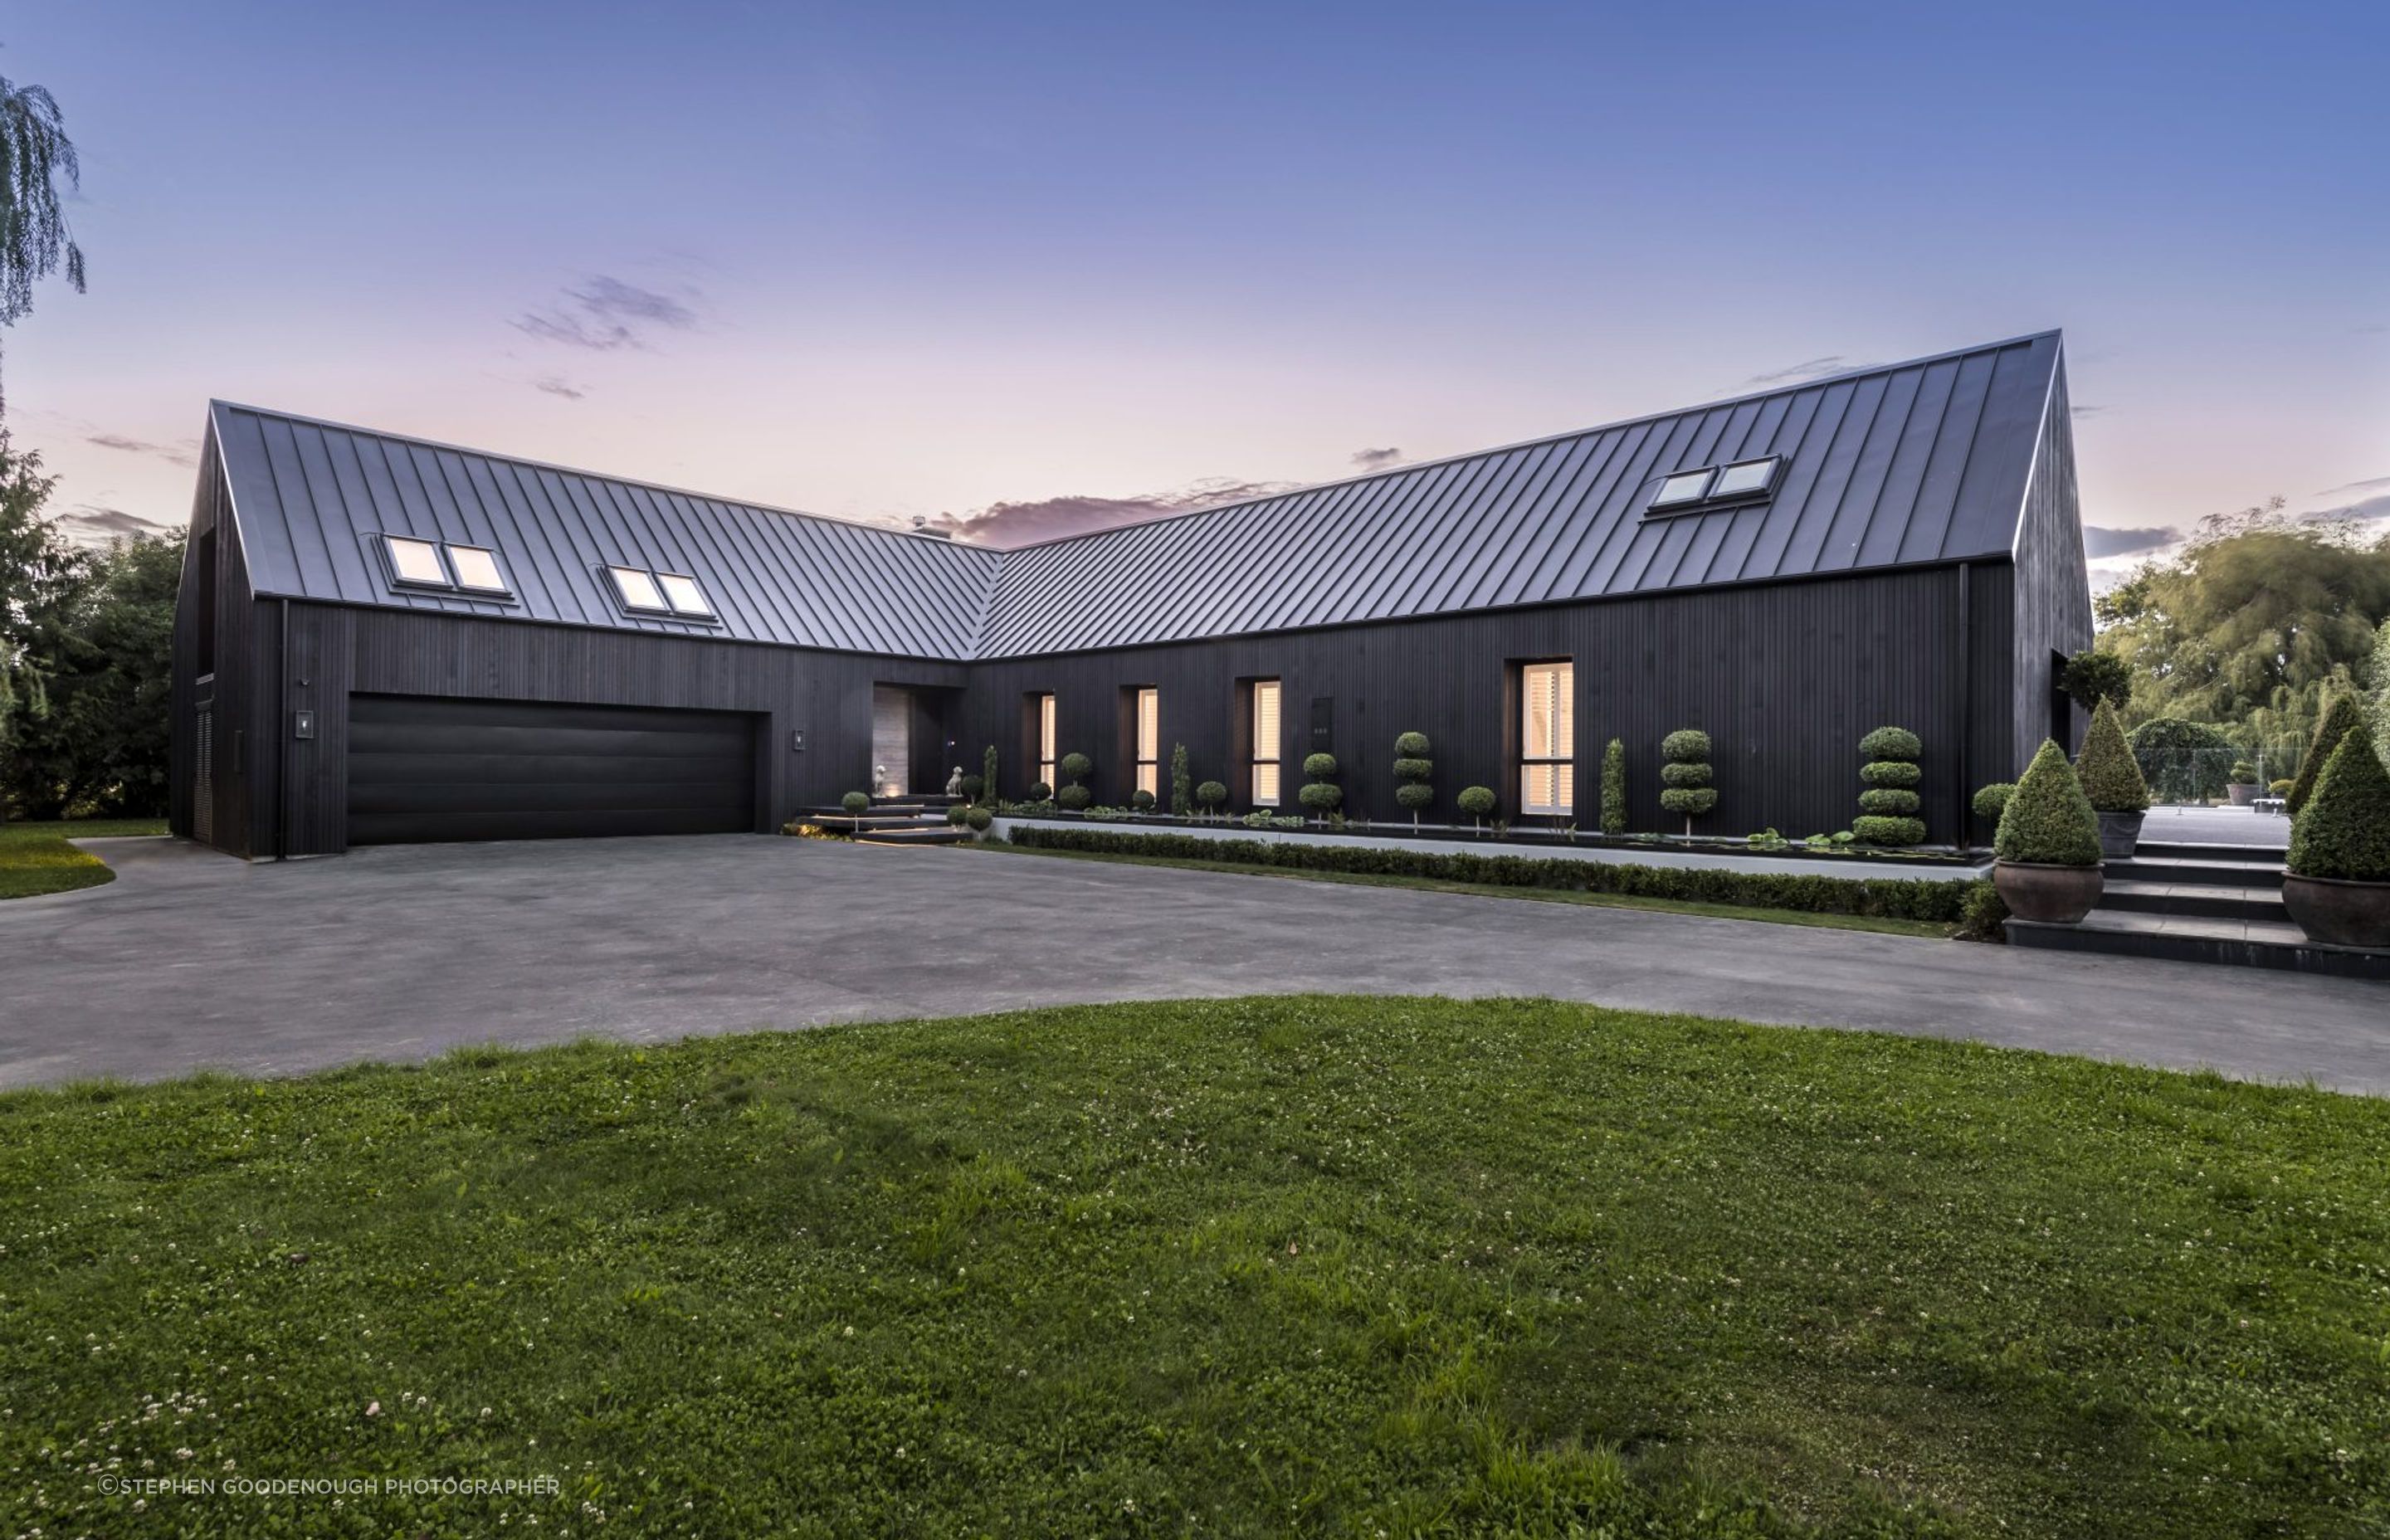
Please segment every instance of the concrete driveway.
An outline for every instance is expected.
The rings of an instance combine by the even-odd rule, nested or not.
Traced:
[[[87,841],[121,872],[109,887],[0,905],[0,1085],[104,1075],[152,1079],[205,1068],[281,1074],[366,1059],[416,1059],[464,1043],[549,1043],[588,1034],[629,1040],[1082,1002],[1301,991],[1543,995],[1792,1024],[1877,1028],[2377,1092],[2390,1091],[2390,989],[2376,983],[1554,904],[975,852],[728,836],[366,849],[344,857],[251,866],[166,840]]]

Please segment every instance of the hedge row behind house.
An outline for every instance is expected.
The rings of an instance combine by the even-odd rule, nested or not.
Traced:
[[[1831,914],[1957,923],[1963,918],[1970,891],[1985,883],[1957,880],[1861,879],[1598,862],[1573,858],[1430,853],[1395,848],[1240,840],[1015,825],[1009,831],[1009,842],[1022,847],[1103,854],[1140,855],[1365,875],[1386,875],[1500,886],[1542,888]]]

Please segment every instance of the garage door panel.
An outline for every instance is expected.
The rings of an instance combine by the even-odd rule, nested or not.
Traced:
[[[744,831],[754,828],[754,719],[733,713],[422,698],[356,696],[350,700],[348,828],[351,844]]]

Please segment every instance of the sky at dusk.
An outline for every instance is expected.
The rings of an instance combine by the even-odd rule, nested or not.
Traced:
[[[2200,518],[2285,495],[2294,510],[2390,511],[2390,6],[1337,6],[123,4],[81,0],[0,18],[0,76],[52,89],[84,159],[73,229],[89,260],[89,293],[50,284],[5,342],[7,424],[63,478],[57,503],[86,531],[187,519],[205,401],[216,396],[854,520],[945,519],[998,542],[1198,503],[1248,485],[1318,481],[2040,329],[2065,327],[2091,554],[2111,572]]]

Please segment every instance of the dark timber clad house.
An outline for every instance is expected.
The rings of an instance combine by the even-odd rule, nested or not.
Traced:
[[[219,403],[211,408],[175,636],[173,829],[241,856],[323,853],[377,841],[765,829],[851,789],[932,791],[996,745],[1004,795],[1018,798],[1064,753],[1090,755],[1097,802],[1124,805],[1139,784],[1166,795],[1169,749],[1184,742],[1196,777],[1229,784],[1234,805],[1293,801],[1304,753],[1337,753],[1350,814],[1394,819],[1394,738],[1409,729],[1431,736],[1440,817],[1464,785],[1496,787],[1508,818],[1589,824],[1602,745],[1625,740],[1633,828],[1672,828],[1658,807],[1658,740],[1682,725],[1709,731],[1722,795],[1708,832],[1836,830],[1855,814],[1860,736],[1888,722],[1921,734],[1929,837],[1960,838],[1973,787],[2014,776],[2044,736],[2074,734],[2054,666],[2092,635],[2061,340],[2053,332],[1009,552],[777,510]]]

